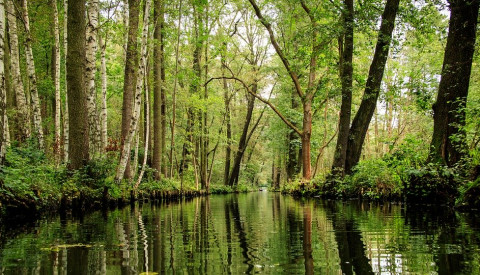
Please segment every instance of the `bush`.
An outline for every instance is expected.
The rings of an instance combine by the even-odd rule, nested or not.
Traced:
[[[340,192],[343,192],[348,197],[355,195],[355,194],[372,199],[389,198],[401,198],[402,182],[396,169],[383,159],[373,159],[360,162],[354,169],[353,174],[345,178],[346,187],[344,184],[340,184]]]

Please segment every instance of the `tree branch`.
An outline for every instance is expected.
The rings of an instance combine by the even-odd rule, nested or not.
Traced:
[[[214,77],[209,79],[204,85],[204,86],[208,85],[211,81],[215,80],[224,79],[228,79],[237,81],[241,83],[248,93],[269,106],[279,117],[285,124],[295,131],[298,135],[303,136],[303,132],[299,129],[282,114],[269,100],[265,99],[253,92],[250,88],[243,80],[238,78],[234,76],[223,76],[221,77]]]
[[[280,58],[291,78],[293,82],[298,95],[303,99],[304,95],[297,75],[292,69],[289,63],[282,50],[278,44],[274,35],[271,25],[263,16],[258,6],[254,0],[249,0],[249,1],[254,9],[256,14],[260,21],[265,27],[268,31],[271,43],[275,49],[276,53]]]

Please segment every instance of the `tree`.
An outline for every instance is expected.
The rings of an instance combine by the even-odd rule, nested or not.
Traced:
[[[151,0],[146,0],[145,5],[145,11],[143,21],[143,26],[141,44],[140,59],[139,66],[137,71],[136,84],[134,99],[135,100],[133,108],[132,116],[128,130],[128,134],[125,139],[123,145],[120,157],[120,161],[117,169],[115,178],[116,182],[121,181],[124,177],[129,162],[131,149],[134,136],[137,132],[138,123],[139,121],[141,108],[142,90],[144,82],[144,77],[146,69],[147,60],[147,48],[148,26],[148,22],[150,6]]]
[[[449,6],[451,11],[448,36],[445,51],[440,84],[436,101],[433,106],[434,116],[434,128],[431,145],[429,160],[435,162],[452,166],[459,162],[464,155],[466,148],[464,127],[465,125],[465,111],[468,93],[473,56],[475,48],[476,30],[479,7],[479,0],[449,0]]]
[[[30,29],[30,24],[28,12],[28,4],[27,0],[23,0],[23,20],[25,27],[26,36],[25,43],[26,59],[29,82],[31,101],[32,101],[33,117],[33,121],[35,133],[39,144],[40,149],[44,150],[44,136],[43,129],[39,95],[38,96],[37,79],[35,65],[33,54],[32,45],[32,39]]]
[[[15,94],[17,113],[17,122],[20,132],[18,139],[21,143],[22,142],[31,136],[29,115],[30,117],[29,108],[24,90],[23,81],[21,76],[20,67],[19,46],[17,30],[17,23],[16,12],[13,4],[13,0],[6,0],[6,9],[8,24],[8,31],[10,39],[10,52],[11,68],[13,87]]]
[[[347,174],[351,173],[352,169],[358,162],[360,158],[364,141],[370,122],[375,110],[378,97],[380,92],[380,88],[387,59],[393,32],[395,20],[399,4],[399,0],[387,0],[383,14],[374,54],[370,68],[363,97],[359,108],[353,120],[349,131],[348,142],[345,161],[345,171]]]
[[[121,145],[122,151],[125,146],[125,142],[130,130],[130,126],[133,115],[133,106],[135,87],[137,80],[137,69],[138,65],[137,48],[137,37],[139,18],[139,7],[140,1],[132,0],[128,0],[128,31],[127,46],[125,64],[123,95],[122,115],[121,134]],[[127,158],[127,163],[125,169],[125,178],[129,179],[132,177],[129,158]],[[127,155],[131,155],[129,151]]]
[[[6,104],[5,69],[4,59],[5,51],[5,47],[4,43],[5,39],[5,27],[6,23],[5,16],[5,5],[4,0],[0,0],[0,165],[2,165],[4,160],[7,144],[7,136],[8,122],[6,114]]]
[[[53,11],[53,18],[54,40],[54,75],[55,97],[55,107],[54,128],[55,126],[54,135],[54,153],[57,165],[61,160],[61,152],[60,148],[61,136],[61,102],[60,79],[60,58],[61,60],[60,51],[60,37],[59,24],[57,4],[57,0],[51,0],[51,3]]]
[[[70,145],[69,146],[69,167],[74,170],[79,169],[89,161],[89,144],[88,117],[85,84],[85,68],[86,52],[85,47],[86,35],[85,4],[85,0],[79,0],[77,1],[68,1],[67,29],[69,34],[76,34],[74,35],[69,35],[67,39],[68,46],[66,60],[67,86],[70,129],[69,134]]]
[[[153,167],[155,170],[155,178],[159,180],[163,171],[162,165],[165,166],[163,159],[163,155],[165,152],[165,138],[166,132],[165,113],[166,103],[164,86],[165,82],[164,41],[164,5],[163,0],[154,0],[154,19],[155,17],[154,44],[154,102],[153,106],[154,110],[154,140],[153,163]]]
[[[344,3],[345,8],[343,14],[343,32],[339,39],[339,63],[340,77],[342,89],[341,96],[342,96],[339,123],[339,132],[334,157],[332,171],[334,174],[339,173],[343,175],[345,168],[345,162],[346,158],[352,106],[353,66],[354,30],[354,0],[345,0]]]
[[[93,155],[96,153],[100,152],[100,143],[101,135],[99,127],[96,101],[97,97],[95,79],[97,69],[96,64],[96,58],[98,43],[97,44],[98,24],[99,3],[98,0],[88,0],[87,5],[87,13],[86,42],[86,67],[85,76],[87,95],[87,102],[88,118],[90,142],[90,154]]]

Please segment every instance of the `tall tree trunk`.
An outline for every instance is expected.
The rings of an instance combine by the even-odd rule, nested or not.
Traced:
[[[149,147],[150,135],[150,100],[149,102],[150,94],[150,87],[148,84],[148,80],[147,73],[146,71],[144,76],[145,94],[145,106],[144,110],[145,114],[145,125],[146,123],[145,132],[144,153],[143,162],[142,160],[141,170],[135,185],[134,188],[137,189],[141,182],[145,172],[147,164]]]
[[[147,58],[147,53],[148,21],[151,0],[145,0],[145,11],[143,21],[143,26],[141,44],[140,59],[138,70],[137,69],[138,74],[136,78],[135,102],[134,107],[132,114],[132,118],[130,122],[128,134],[125,140],[123,145],[119,164],[117,168],[115,179],[117,182],[121,181],[124,177],[128,179],[126,176],[125,172],[127,168],[130,157],[130,151],[134,136],[137,131],[140,114],[141,103],[142,95],[143,77],[145,74]],[[130,23],[133,23],[132,17],[130,17]],[[138,23],[138,17],[137,20]],[[128,63],[128,57],[127,60]]]
[[[445,164],[452,166],[459,162],[466,151],[465,134],[465,110],[468,92],[476,35],[476,29],[479,6],[479,0],[460,0],[456,1],[450,0],[449,3],[451,12],[449,26],[449,31],[444,55],[444,59],[440,84],[436,102],[433,106],[434,116],[434,129],[431,146],[429,161]]]
[[[103,42],[100,34],[99,39],[101,58],[101,86],[102,104],[100,116],[101,130],[101,140],[100,145],[101,153],[104,154],[105,150],[108,145],[108,127],[107,120],[108,122],[107,103],[107,82],[106,59],[106,49],[107,37]]]
[[[351,173],[352,169],[358,162],[360,158],[364,141],[370,122],[375,110],[377,100],[379,95],[381,82],[383,77],[384,70],[387,59],[396,16],[399,4],[399,0],[387,0],[385,8],[382,16],[382,20],[379,32],[374,55],[370,68],[364,93],[359,109],[356,114],[350,127],[345,164],[345,173]]]
[[[182,10],[182,0],[180,0],[179,7],[179,17],[177,25],[177,38],[175,52],[175,71],[174,88],[172,94],[172,114],[171,133],[170,156],[169,163],[170,167],[170,171],[169,176],[173,179],[174,173],[174,156],[175,140],[174,135],[175,137],[176,117],[176,97],[178,78],[179,53],[180,43],[181,28]]]
[[[54,75],[55,97],[55,106],[54,129],[55,127],[54,136],[54,150],[55,160],[58,165],[61,161],[61,152],[60,148],[61,136],[61,106],[60,73],[60,39],[59,22],[58,15],[57,0],[51,0],[53,12],[54,44]]]
[[[229,184],[231,186],[237,185],[239,177],[240,171],[241,162],[247,146],[247,140],[248,130],[252,119],[255,99],[252,95],[247,94],[248,103],[247,108],[247,113],[245,119],[241,136],[239,142],[237,151],[235,155],[234,161],[230,175]],[[255,80],[253,84],[252,90],[255,94],[257,91],[258,85]]]
[[[137,80],[137,69],[138,65],[137,48],[137,37],[139,18],[139,9],[140,1],[134,0],[128,0],[128,8],[129,12],[128,23],[128,35],[125,67],[123,96],[122,115],[121,138],[121,147],[124,152],[125,143],[130,131],[130,126],[133,116],[133,111],[135,87]],[[125,174],[118,178],[122,178],[131,179],[130,159],[126,158]],[[121,153],[121,158],[123,158],[123,153]],[[130,152],[128,152],[128,156],[130,156]]]
[[[77,0],[68,2],[67,29],[69,34],[76,34],[74,35],[69,35],[67,39],[68,47],[66,60],[68,96],[69,118],[70,125],[69,138],[71,142],[69,146],[69,165],[70,169],[79,169],[89,160],[89,149],[88,118],[84,76],[85,76],[85,43],[86,35],[85,4],[85,0]]]
[[[226,128],[226,136],[227,142],[225,150],[225,157],[224,180],[224,185],[228,185],[229,177],[230,173],[231,159],[231,142],[232,136],[231,123],[230,100],[229,100],[227,80],[223,78],[224,100],[225,106]],[[225,65],[222,65],[222,73],[224,77],[225,75]]]
[[[88,0],[87,5],[87,13],[86,42],[86,69],[85,74],[87,101],[88,119],[90,143],[90,155],[92,157],[100,151],[100,133],[98,121],[97,106],[96,102],[97,96],[95,78],[97,69],[96,64],[96,57],[98,45],[97,43],[98,25],[99,4],[98,0]]]
[[[20,68],[19,45],[18,39],[16,11],[13,4],[13,0],[6,0],[6,11],[8,23],[8,32],[10,40],[10,50],[11,68],[13,87],[15,94],[17,113],[17,123],[19,130],[19,141],[22,142],[31,136],[29,113],[29,107],[25,93]]]
[[[5,66],[4,62],[5,50],[5,28],[6,24],[5,15],[5,5],[4,0],[0,0],[0,165],[2,165],[5,157],[6,150],[7,144],[8,122],[6,114],[6,106],[7,108],[6,99],[6,85]]]
[[[339,122],[339,129],[337,142],[333,160],[332,173],[335,175],[343,176],[345,171],[345,164],[351,116],[352,94],[353,65],[352,62],[353,58],[354,36],[354,9],[353,0],[344,0],[345,9],[343,15],[344,24],[343,25],[344,30],[343,39],[339,39],[340,72],[341,83],[342,87],[342,99]]]
[[[64,126],[63,131],[63,135],[64,139],[63,144],[64,144],[63,148],[64,152],[64,162],[67,163],[69,159],[69,137],[70,135],[69,130],[70,125],[69,120],[68,97],[68,88],[66,61],[67,60],[66,56],[68,48],[68,28],[67,24],[68,20],[68,0],[64,0],[64,38],[63,43],[64,41],[65,65],[65,76],[64,74],[65,80],[65,104],[63,116],[64,117],[63,126]]]
[[[38,93],[34,59],[33,56],[32,43],[32,39],[30,29],[28,10],[28,5],[27,0],[23,0],[23,19],[25,27],[26,35],[25,45],[26,55],[26,59],[28,75],[30,83],[30,92],[32,104],[33,114],[33,120],[36,137],[37,137],[40,149],[43,150],[44,148],[44,135],[43,131],[41,111],[40,106],[40,101]]]
[[[154,102],[153,106],[154,118],[154,140],[153,163],[153,167],[155,171],[154,175],[157,180],[161,179],[163,160],[163,155],[165,151],[165,98],[164,83],[165,77],[163,47],[164,40],[163,39],[164,17],[164,5],[163,0],[154,0],[154,16],[155,20],[154,41]]]
[[[303,135],[301,136],[302,142],[302,158],[303,178],[307,180],[311,179],[311,145],[312,123],[312,99],[308,99],[308,94],[306,99],[303,103]]]

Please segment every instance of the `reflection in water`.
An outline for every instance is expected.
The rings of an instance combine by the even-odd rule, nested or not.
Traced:
[[[187,273],[192,274],[230,274],[277,273],[300,274],[348,274],[397,273],[480,274],[478,263],[480,259],[480,233],[476,216],[461,214],[439,208],[410,208],[392,204],[377,205],[354,202],[338,202],[315,200],[296,200],[290,197],[267,192],[197,198],[187,202],[167,204],[141,204],[104,213],[96,212],[80,218],[66,217],[44,218],[29,226],[12,229],[0,228],[0,274],[139,274],[143,272],[155,272],[161,274]]]

